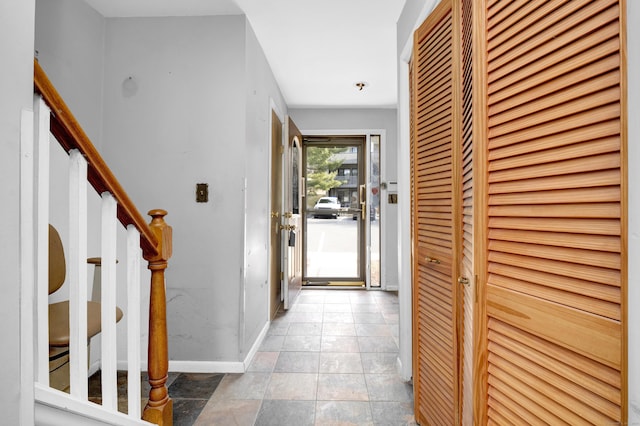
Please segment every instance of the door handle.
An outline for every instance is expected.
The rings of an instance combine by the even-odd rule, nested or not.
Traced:
[[[366,186],[367,185],[363,184],[359,186],[359,194],[361,209],[360,208],[361,214],[361,218],[364,222],[366,219],[366,213],[365,215],[366,209]]]
[[[435,264],[439,264],[441,263],[440,260],[426,256],[425,259],[427,262]]]

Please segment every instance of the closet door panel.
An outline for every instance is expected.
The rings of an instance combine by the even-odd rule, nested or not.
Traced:
[[[620,4],[617,0],[575,1],[487,2],[484,10],[486,35],[486,138],[483,144],[486,151],[486,203],[483,207],[486,229],[486,259],[483,267],[487,362],[486,367],[486,416],[489,423],[527,424],[613,424],[626,419],[625,294],[625,202],[622,83],[621,76]]]
[[[452,5],[460,3],[444,0],[415,33],[412,66],[412,201],[414,336],[414,386],[416,419],[420,424],[441,425],[459,424],[461,412],[460,379],[461,351],[460,347],[461,305],[457,281],[461,249],[462,221],[460,210],[461,189],[458,162],[460,155],[460,95],[459,40],[454,31],[459,19],[453,12]]]

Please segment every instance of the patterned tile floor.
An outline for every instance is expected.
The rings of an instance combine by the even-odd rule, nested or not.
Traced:
[[[332,289],[304,289],[290,311],[278,314],[247,372],[243,374],[208,374],[170,373],[168,382],[169,392],[174,402],[174,422],[175,426],[208,425],[296,425],[414,425],[412,386],[400,379],[396,373],[398,326],[398,309],[397,294],[392,292]]]

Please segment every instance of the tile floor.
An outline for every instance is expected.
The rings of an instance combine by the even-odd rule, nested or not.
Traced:
[[[278,314],[247,372],[243,374],[210,374],[170,373],[167,383],[174,405],[174,426],[206,425],[275,425],[279,426],[328,425],[414,425],[412,386],[400,379],[396,373],[396,363],[398,347],[398,294],[391,292],[333,289],[304,289],[289,311]],[[126,407],[126,379],[119,378],[119,394],[123,397],[122,410]],[[92,388],[90,381],[90,390],[99,388],[99,373]],[[143,395],[148,395],[148,385],[143,386]]]
[[[398,326],[398,307],[397,294],[392,292],[332,289],[304,289],[290,310],[277,316],[247,372],[243,374],[226,374],[200,413],[195,425],[379,425],[403,425],[414,424],[411,385],[402,381],[396,373]]]

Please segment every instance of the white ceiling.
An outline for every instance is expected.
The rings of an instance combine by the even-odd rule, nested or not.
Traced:
[[[246,14],[260,42],[289,107],[395,107],[397,99],[396,60],[396,23],[406,0],[84,0],[105,17],[188,16]],[[355,84],[360,81],[368,83],[364,90],[359,91]]]

